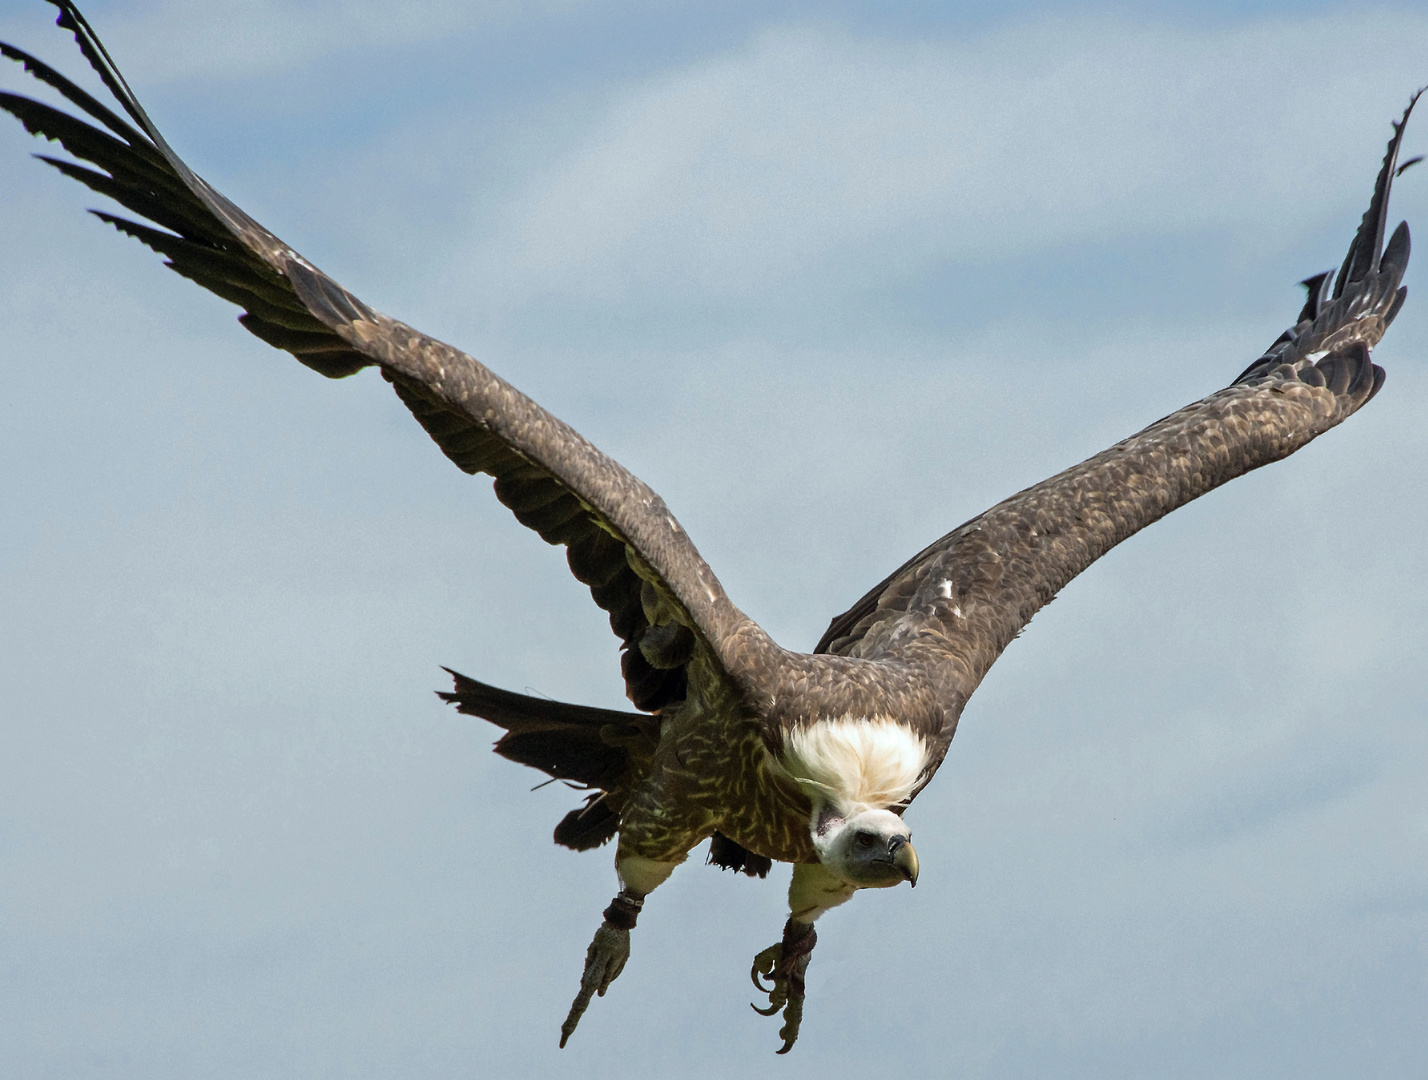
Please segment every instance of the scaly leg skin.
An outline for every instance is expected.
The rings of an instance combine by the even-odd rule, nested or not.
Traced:
[[[603,996],[610,985],[620,974],[630,955],[630,931],[635,925],[644,897],[627,889],[621,892],[604,912],[604,919],[587,951],[580,989],[561,1028],[560,1048],[564,1048],[594,996]]]
[[[783,1010],[784,1023],[778,1034],[785,1042],[777,1054],[785,1054],[790,1051],[797,1040],[801,1024],[805,994],[805,975],[817,937],[814,926],[791,917],[786,922],[782,941],[756,955],[751,972],[752,981],[760,992],[768,995],[770,1003],[767,1009],[752,1006],[760,1015],[771,1016]],[[763,979],[771,980],[769,986],[764,986]]]

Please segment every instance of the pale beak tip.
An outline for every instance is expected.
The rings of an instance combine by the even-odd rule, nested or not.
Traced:
[[[910,843],[906,842],[899,846],[894,855],[894,864],[915,889],[919,873],[919,862],[915,851]]]

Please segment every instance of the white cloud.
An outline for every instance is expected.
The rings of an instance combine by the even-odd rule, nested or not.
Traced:
[[[1246,240],[1269,242],[1364,200],[1393,113],[1423,75],[1417,56],[1402,40],[1428,40],[1428,16],[1368,19],[1356,14],[1191,32],[1139,26],[1102,17],[1024,22],[971,38],[918,43],[867,40],[812,26],[768,30],[737,51],[628,87],[588,133],[505,208],[500,234],[469,253],[465,271],[476,280],[504,283],[506,302],[547,294],[602,302],[675,295],[739,303],[810,287],[857,290],[916,277],[942,261],[987,261],[1068,244],[1187,235],[1199,229],[1234,230]],[[1299,63],[1299,58],[1348,54],[1375,58],[1372,64]]]
[[[143,72],[147,85],[194,78],[253,78],[302,64],[311,64],[331,55],[437,42],[476,30],[576,11],[587,6],[589,0],[423,0],[419,3],[387,3],[380,0],[225,0],[205,4],[194,0],[157,0],[85,12],[123,68]]]

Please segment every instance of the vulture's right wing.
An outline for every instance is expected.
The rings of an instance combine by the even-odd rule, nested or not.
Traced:
[[[103,171],[42,155],[56,169],[127,207],[152,225],[96,211],[96,215],[165,256],[171,268],[246,310],[239,320],[250,332],[328,377],[343,377],[375,364],[445,454],[465,472],[491,474],[498,498],[548,543],[566,545],[570,569],[589,589],[624,645],[622,667],[630,699],[650,712],[685,698],[689,661],[702,644],[711,656],[705,677],[731,676],[737,692],[747,692],[782,654],[764,633],[730,602],[716,578],[657,494],[581,436],[467,355],[367,307],[199,178],[174,153],[145,113],[88,23],[70,0],[49,0],[132,124],[49,67],[15,47],[0,42],[0,54],[16,61],[108,130],[21,95],[0,93],[0,107],[14,114],[30,132],[58,142],[71,154]]]

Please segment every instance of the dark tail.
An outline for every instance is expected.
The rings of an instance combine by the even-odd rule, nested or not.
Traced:
[[[509,760],[541,770],[551,777],[593,790],[585,804],[566,815],[555,829],[554,841],[578,851],[601,846],[615,835],[619,821],[619,800],[631,779],[632,758],[651,757],[659,740],[659,716],[602,709],[564,703],[503,690],[446,669],[455,681],[454,691],[438,694],[464,714],[480,717],[506,730],[493,749]]]
[[[511,692],[475,680],[447,668],[455,682],[454,692],[438,692],[438,696],[455,705],[460,713],[480,717],[506,730],[493,749],[504,758],[541,770],[553,778],[593,790],[583,806],[569,812],[555,828],[555,842],[578,851],[593,849],[609,841],[618,831],[620,804],[641,764],[652,758],[659,739],[660,716],[580,706]],[[712,837],[707,863],[755,877],[765,878],[772,863],[718,833]]]

